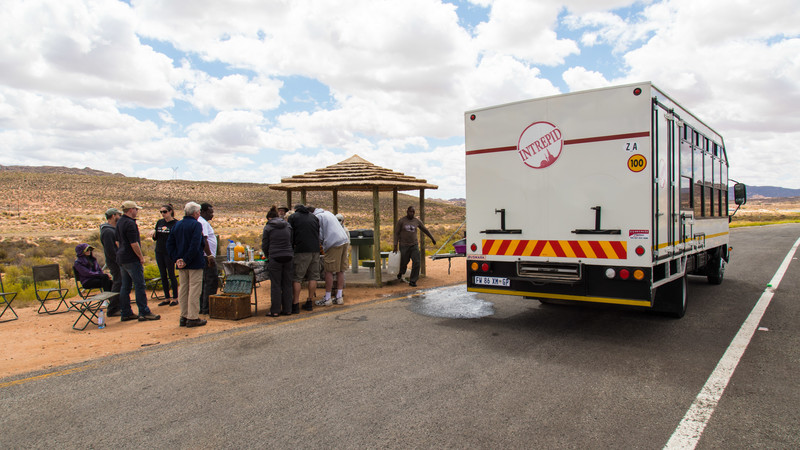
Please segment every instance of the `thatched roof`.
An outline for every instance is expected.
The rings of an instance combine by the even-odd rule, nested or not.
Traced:
[[[428,183],[423,179],[419,179],[375,165],[355,155],[345,160],[333,165],[303,174],[281,179],[281,184],[268,185],[271,189],[287,191],[291,190],[322,191],[336,190],[371,191],[377,187],[379,191],[437,189],[438,186]]]

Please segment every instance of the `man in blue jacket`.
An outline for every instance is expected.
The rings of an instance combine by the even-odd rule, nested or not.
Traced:
[[[199,318],[200,305],[199,301],[203,278],[203,270],[207,263],[204,250],[205,244],[202,225],[198,222],[201,206],[194,202],[189,202],[184,207],[185,217],[174,226],[167,239],[167,251],[171,259],[175,261],[179,271],[180,279],[178,297],[181,313],[179,325],[187,327],[204,326],[208,321]]]

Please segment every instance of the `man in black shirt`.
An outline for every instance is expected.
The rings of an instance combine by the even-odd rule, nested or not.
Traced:
[[[160,315],[152,314],[147,304],[147,298],[143,271],[144,259],[140,244],[140,238],[138,226],[135,220],[140,209],[134,201],[127,201],[122,204],[123,213],[116,225],[116,236],[119,246],[117,253],[117,261],[121,270],[121,287],[119,297],[122,321],[126,321],[136,319],[130,306],[130,293],[132,283],[135,290],[135,297],[138,310],[138,321],[160,320]]]
[[[308,311],[312,311],[316,293],[316,287],[320,274],[319,262],[320,258],[320,243],[319,232],[320,228],[318,219],[303,205],[297,204],[295,208],[295,212],[289,216],[288,221],[292,228],[292,244],[294,256],[293,303],[298,305],[301,291],[301,282],[308,281],[308,292],[309,296],[302,308]]]

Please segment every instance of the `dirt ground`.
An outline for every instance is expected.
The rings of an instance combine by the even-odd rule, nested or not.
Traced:
[[[110,355],[124,353],[151,346],[160,345],[235,328],[298,319],[322,312],[347,308],[374,300],[416,292],[417,290],[463,283],[466,275],[465,259],[455,257],[448,275],[448,261],[444,259],[435,261],[426,260],[427,276],[420,279],[416,288],[395,280],[380,288],[355,286],[345,288],[345,305],[325,307],[315,307],[313,312],[301,311],[301,314],[271,318],[265,316],[269,303],[269,282],[261,282],[257,292],[258,300],[258,314],[248,318],[236,321],[210,319],[206,326],[193,328],[179,328],[180,306],[158,306],[156,301],[150,301],[149,305],[154,314],[161,314],[161,320],[144,322],[133,321],[121,322],[117,316],[108,319],[106,328],[102,330],[91,324],[83,331],[73,330],[72,326],[79,313],[73,312],[53,315],[37,314],[36,307],[14,308],[19,316],[18,320],[0,323],[3,346],[0,356],[0,378],[48,369]],[[324,288],[318,287],[317,293],[318,297],[324,294]],[[306,298],[305,288],[300,302]],[[6,312],[4,319],[11,313]]]

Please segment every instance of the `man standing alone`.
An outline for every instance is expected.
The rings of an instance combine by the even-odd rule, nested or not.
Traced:
[[[130,304],[130,292],[133,284],[138,312],[138,321],[160,320],[160,315],[152,314],[147,304],[147,300],[143,270],[144,258],[141,250],[139,229],[136,220],[140,208],[134,201],[127,201],[122,204],[123,213],[116,225],[116,236],[119,246],[117,253],[117,261],[121,270],[121,285],[119,298],[121,313],[121,321],[135,320]]]
[[[200,209],[198,221],[202,227],[202,233],[206,240],[204,247],[204,252],[206,256],[210,256],[213,258],[207,258],[208,264],[203,268],[202,291],[199,299],[200,305],[200,314],[209,314],[209,296],[217,293],[218,283],[218,271],[214,257],[217,250],[217,242],[215,233],[209,222],[214,218],[214,211],[213,206],[208,203],[203,203]]]
[[[203,272],[207,260],[213,260],[213,256],[204,255],[206,246],[202,226],[198,221],[201,206],[194,202],[189,202],[184,207],[185,217],[176,224],[167,239],[167,252],[170,258],[175,261],[178,268],[180,278],[178,299],[181,312],[179,326],[193,327],[206,325],[207,321],[199,318],[200,305],[199,301],[203,280]]]
[[[100,226],[100,237],[103,248],[105,259],[105,264],[111,273],[112,279],[112,283],[111,292],[120,292],[121,282],[121,277],[120,268],[116,261],[116,253],[118,248],[116,238],[116,225],[122,213],[122,212],[115,208],[110,208],[104,213],[107,221]],[[108,307],[107,315],[110,317],[120,315],[119,300],[119,296],[114,296]]]
[[[418,229],[423,231],[431,240],[434,246],[436,241],[424,225],[421,220],[415,217],[415,207],[409,206],[407,210],[407,215],[398,220],[394,233],[394,252],[398,252],[398,243],[400,252],[400,269],[396,279],[401,279],[403,275],[406,271],[409,260],[413,263],[409,280],[409,285],[415,287],[419,277],[420,269],[420,251],[418,241]]]

